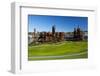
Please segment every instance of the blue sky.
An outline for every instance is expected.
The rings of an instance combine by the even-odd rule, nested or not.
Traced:
[[[72,32],[76,26],[77,28],[79,24],[80,28],[84,31],[87,31],[88,27],[88,17],[83,17],[69,16],[52,16],[38,15],[28,15],[28,24],[29,32],[33,32],[33,29],[36,28],[36,31],[41,32],[43,31],[50,32],[52,31],[52,26],[55,25],[57,33],[58,32]]]

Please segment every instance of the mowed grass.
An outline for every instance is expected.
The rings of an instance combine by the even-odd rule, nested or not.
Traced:
[[[62,41],[64,42],[52,43],[43,43],[45,44],[35,45],[36,46],[29,45],[28,50],[28,57],[33,57],[33,58],[29,58],[29,60],[43,60],[58,59],[68,59],[83,58],[87,58],[88,54],[88,51],[87,53],[88,50],[87,51],[88,46],[88,45],[87,41]],[[35,57],[38,56],[57,56],[68,55],[82,53],[82,52],[86,52],[84,54],[75,56],[65,56],[62,58],[34,58],[34,55]]]

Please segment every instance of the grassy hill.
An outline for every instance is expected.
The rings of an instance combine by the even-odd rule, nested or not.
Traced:
[[[52,43],[45,43],[38,45],[33,45],[32,47],[32,43],[30,46],[29,44],[28,51],[28,59],[31,60],[44,60],[59,59],[70,59],[83,58],[87,58],[88,56],[88,49],[87,51],[88,46],[87,41],[75,41],[77,42],[71,41],[62,41],[64,42]]]

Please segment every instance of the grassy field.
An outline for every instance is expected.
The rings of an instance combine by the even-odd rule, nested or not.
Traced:
[[[59,59],[70,59],[83,58],[87,58],[88,56],[88,49],[87,51],[88,46],[87,41],[76,41],[78,42],[70,41],[63,41],[65,42],[51,43],[45,43],[38,45],[33,45],[32,47],[32,43],[30,46],[29,44],[28,51],[28,59],[31,60],[44,60]],[[55,56],[54,58],[52,57]]]

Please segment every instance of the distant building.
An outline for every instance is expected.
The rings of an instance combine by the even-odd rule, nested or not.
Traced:
[[[74,37],[73,32],[67,32],[66,34],[65,32],[65,37],[64,37],[66,41],[72,41]]]
[[[28,44],[32,43],[33,41],[33,39],[32,34],[34,33],[29,32],[28,35]]]
[[[83,40],[88,40],[88,31],[84,31],[83,36]]]

